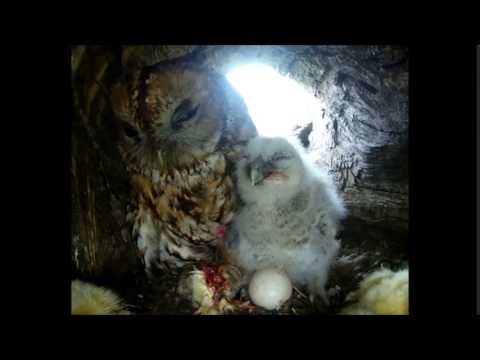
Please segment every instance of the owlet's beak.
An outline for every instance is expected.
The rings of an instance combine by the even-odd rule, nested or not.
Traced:
[[[264,162],[262,158],[258,157],[250,164],[250,177],[252,185],[255,186],[262,182],[264,179],[266,171],[268,173],[269,169],[267,169],[268,165]]]
[[[254,168],[252,167],[250,174],[252,185],[254,186],[260,183],[263,179],[263,174],[258,168]]]

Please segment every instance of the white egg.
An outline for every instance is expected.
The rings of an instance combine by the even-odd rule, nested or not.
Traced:
[[[253,303],[266,309],[269,310],[279,309],[290,297],[292,293],[292,284],[286,273],[282,270],[274,268],[269,268],[260,270],[255,273],[252,278],[249,285],[249,294]]]

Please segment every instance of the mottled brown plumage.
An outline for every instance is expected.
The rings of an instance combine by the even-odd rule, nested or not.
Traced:
[[[138,69],[131,69],[112,89],[112,107],[122,127],[122,134],[119,144],[120,150],[131,178],[132,189],[131,204],[128,219],[132,223],[133,234],[148,271],[155,264],[162,268],[178,268],[190,261],[213,260],[218,242],[222,238],[224,226],[231,221],[236,203],[235,189],[229,174],[240,149],[248,139],[257,134],[242,98],[235,92],[222,75],[200,68],[181,60],[176,60]]]

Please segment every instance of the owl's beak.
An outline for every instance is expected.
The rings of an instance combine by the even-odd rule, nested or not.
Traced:
[[[253,161],[250,165],[250,170],[251,168],[250,175],[251,181],[253,186],[255,186],[262,182],[264,179],[265,166],[266,166],[265,162],[259,157]]]
[[[256,167],[252,167],[250,174],[252,185],[255,186],[260,183],[263,179],[263,173]]]

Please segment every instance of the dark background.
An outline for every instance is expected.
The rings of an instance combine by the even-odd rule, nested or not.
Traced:
[[[476,176],[476,143],[478,138],[475,119],[477,82],[475,75],[478,64],[476,57],[478,53],[477,41],[448,41],[424,37],[412,36],[410,40],[399,41],[409,45],[411,90],[410,147],[410,217],[411,314],[409,318],[419,319],[426,318],[441,322],[447,317],[457,318],[476,314],[478,283],[475,273],[477,254],[475,242],[477,218],[475,214],[478,188]],[[35,235],[28,238],[28,249],[23,242],[21,252],[32,255],[32,261],[15,266],[24,279],[29,279],[29,291],[50,296],[39,299],[42,312],[70,314],[70,200],[69,184],[70,180],[71,132],[70,43],[99,43],[83,39],[76,39],[56,48],[45,63],[48,78],[38,95],[46,97],[32,110],[42,112],[45,121],[38,121],[38,115],[29,117],[32,128],[19,134],[31,134],[26,146],[14,146],[26,158],[34,153],[34,160],[28,159],[29,174],[35,174],[35,188],[40,198],[36,202],[34,225],[24,221],[27,214],[24,202],[17,202],[22,215],[18,225],[8,224],[7,230],[34,230]],[[322,43],[326,41],[317,33],[310,33],[295,41],[302,43]],[[173,43],[195,43],[190,39],[146,39],[138,42]],[[22,183],[16,180],[15,189],[32,189],[30,176]],[[273,43],[296,43],[292,37],[277,36]],[[24,104],[14,109],[17,114],[30,109]],[[209,43],[230,43],[225,39],[210,39]],[[352,43],[347,39],[338,39],[335,43]],[[372,38],[358,43],[378,43]],[[5,257],[14,258],[11,254],[4,251]],[[178,320],[168,321],[169,327]],[[26,68],[31,75],[31,66]]]

